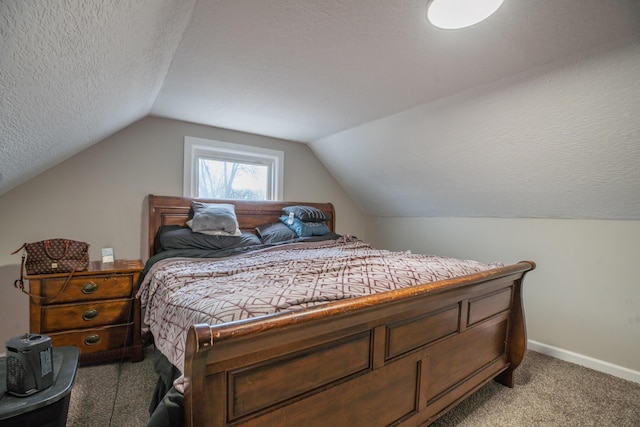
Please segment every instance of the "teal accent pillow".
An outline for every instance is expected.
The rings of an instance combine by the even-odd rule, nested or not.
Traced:
[[[280,221],[286,225],[296,233],[300,237],[322,236],[330,233],[328,226],[324,223],[308,222],[304,222],[297,218],[292,218],[288,216],[280,216]]]

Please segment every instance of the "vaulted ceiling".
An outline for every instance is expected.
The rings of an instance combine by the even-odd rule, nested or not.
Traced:
[[[640,86],[640,1],[633,0],[507,0],[493,17],[467,30],[444,31],[431,26],[425,19],[425,0],[382,1],[360,0],[55,0],[44,2],[4,0],[0,3],[0,195],[143,117],[153,115],[308,143],[359,205],[379,215],[537,216],[640,219]],[[562,126],[563,120],[573,120],[575,129],[584,121],[592,134],[612,135],[602,129],[615,125],[613,146],[611,159],[605,146],[595,150],[596,161],[583,153],[595,143],[578,131],[573,136],[541,132],[535,122],[523,120],[527,109],[513,105],[520,89],[527,100],[533,92],[553,92],[579,80],[566,103],[580,105],[583,97],[599,99],[601,90],[614,91],[618,110],[595,114],[596,124],[574,109],[557,122],[545,119],[546,104],[558,99],[552,94],[535,98],[534,112],[546,127]],[[486,168],[474,168],[481,160],[492,165],[509,154],[511,166],[504,174],[493,174]],[[606,75],[612,70],[622,86],[602,89],[602,80],[592,74]],[[569,166],[576,153],[583,170],[563,174],[557,170]],[[474,185],[497,188],[507,199],[487,190],[488,203]],[[579,91],[592,80],[599,85],[590,96]],[[515,194],[532,195],[529,210]],[[554,200],[571,202],[556,212],[553,208]],[[421,191],[426,195],[421,203],[410,202]],[[465,168],[465,173],[448,176],[446,171]],[[473,122],[493,118],[496,122],[483,126]],[[500,114],[481,115],[477,111],[490,112],[493,105]],[[474,154],[481,144],[489,154]],[[538,162],[522,162],[533,154]],[[613,50],[625,56],[606,56]],[[545,209],[535,210],[544,199]],[[509,119],[518,129],[509,129]],[[507,177],[514,181],[509,191]]]

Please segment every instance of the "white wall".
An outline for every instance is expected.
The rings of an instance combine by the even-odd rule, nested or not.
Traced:
[[[416,253],[428,253],[486,262],[499,261],[507,264],[525,260],[535,261],[538,267],[526,275],[524,287],[524,297],[529,339],[626,368],[640,373],[640,221],[467,218],[379,218],[371,218],[367,232],[368,240],[377,245],[396,250],[411,250]]]
[[[284,200],[332,202],[336,207],[337,231],[363,235],[364,229],[360,211],[306,145],[293,142],[153,117],[149,117],[139,121],[18,187],[0,196],[0,224],[2,224],[0,262],[0,354],[4,349],[4,342],[8,339],[28,331],[28,298],[11,285],[19,275],[20,255],[9,255],[23,243],[58,237],[85,241],[91,244],[90,255],[92,260],[100,259],[101,247],[113,247],[117,258],[147,258],[146,196],[150,194],[165,195],[182,195],[184,135],[281,150],[285,152]]]

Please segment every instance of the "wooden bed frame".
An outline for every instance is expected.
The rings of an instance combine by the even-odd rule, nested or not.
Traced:
[[[187,426],[402,426],[427,426],[492,379],[512,388],[514,371],[522,361],[526,350],[526,332],[521,289],[524,274],[536,267],[533,262],[526,261],[494,270],[354,299],[335,302],[292,313],[278,314],[219,325],[197,324],[189,330],[185,358],[185,420]],[[334,230],[335,210],[329,203],[223,201],[235,205],[240,227],[246,230],[278,220],[282,207],[294,204],[314,205],[334,218],[328,225]],[[149,233],[150,255],[156,251],[155,236],[160,225],[185,224],[192,199],[149,195]]]

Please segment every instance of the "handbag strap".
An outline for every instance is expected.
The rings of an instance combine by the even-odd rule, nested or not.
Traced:
[[[25,290],[23,270],[24,270],[25,259],[25,255],[23,253],[22,257],[20,273],[20,278],[14,281],[14,287],[18,288],[24,293],[32,298],[35,298],[41,301],[48,302],[56,299],[59,295],[63,293],[70,281],[78,266],[82,260],[77,260],[77,261],[74,267],[71,271],[65,282],[59,291],[55,295],[46,297],[46,296],[37,295]]]
[[[13,252],[10,254],[13,255],[26,248],[26,243],[23,243],[23,245]],[[23,262],[24,260],[24,253],[23,255]]]
[[[25,261],[25,255],[23,252],[22,257],[20,271],[20,278],[14,281],[14,287],[19,288],[22,292],[26,292],[24,289],[23,273]],[[13,254],[17,253],[24,245],[21,248],[12,253]]]
[[[58,257],[57,258],[50,253],[50,249],[51,241],[49,240],[45,240],[44,243],[44,250],[47,256],[48,256],[52,259],[57,260],[62,259],[67,253],[69,249],[70,241],[65,239],[64,241],[65,245],[65,249],[63,253]]]

